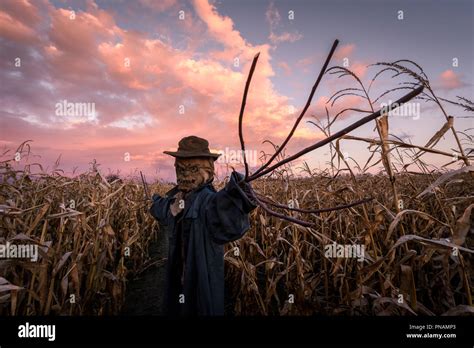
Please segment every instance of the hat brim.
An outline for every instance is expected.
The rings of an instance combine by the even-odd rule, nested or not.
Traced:
[[[189,152],[179,151],[181,152],[175,151],[177,152],[169,151],[164,151],[163,153],[167,154],[176,158],[189,158],[204,157],[208,157],[212,158],[215,160],[222,154],[208,153],[203,153]]]

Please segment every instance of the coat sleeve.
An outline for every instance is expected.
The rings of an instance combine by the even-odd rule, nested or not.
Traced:
[[[169,209],[170,199],[169,197],[160,197],[159,195],[155,194],[152,197],[152,204],[150,210],[149,210],[151,215],[163,225],[167,225],[167,218]]]
[[[211,236],[215,243],[220,244],[224,244],[241,238],[250,227],[249,218],[249,213],[256,207],[255,203],[250,200],[242,188],[247,189],[247,183],[238,183],[244,178],[240,173],[233,172],[228,183],[225,188],[211,196],[205,206],[205,215],[208,228],[210,232]]]

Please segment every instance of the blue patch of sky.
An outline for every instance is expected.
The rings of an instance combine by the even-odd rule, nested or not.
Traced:
[[[469,0],[436,1],[418,0],[377,1],[373,0],[349,1],[345,0],[315,1],[294,0],[292,1],[273,1],[281,16],[280,26],[276,29],[276,33],[297,31],[304,35],[303,39],[293,43],[281,43],[272,53],[272,62],[276,75],[272,79],[277,90],[282,94],[293,97],[298,105],[304,104],[308,94],[296,93],[290,81],[298,82],[310,89],[314,81],[334,39],[340,39],[340,45],[349,44],[356,44],[352,60],[360,60],[369,63],[407,58],[418,62],[432,79],[437,78],[441,72],[452,68],[452,57],[458,57],[460,64],[454,71],[461,74],[466,81],[473,81],[473,46],[473,2]],[[221,1],[216,4],[220,13],[231,17],[237,30],[241,32],[243,37],[254,45],[268,42],[269,26],[264,15],[271,1],[245,1]],[[317,58],[307,73],[296,66],[297,61],[310,56]],[[276,63],[286,61],[292,69],[293,74],[290,79]],[[293,21],[288,20],[288,10],[293,10],[296,15]],[[403,11],[404,20],[398,20],[399,10]],[[320,93],[328,92],[322,87]],[[332,61],[333,64],[342,62]]]

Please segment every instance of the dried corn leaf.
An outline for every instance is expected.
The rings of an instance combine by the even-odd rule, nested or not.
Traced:
[[[455,248],[459,249],[459,250],[474,254],[474,250],[473,250],[459,246],[456,244],[449,242],[445,240],[437,240],[429,239],[414,235],[406,235],[399,238],[395,244],[391,249],[392,250],[396,249],[399,246],[412,240],[418,241],[426,245],[434,247],[440,247],[446,249],[446,248],[452,250]]]
[[[472,221],[471,216],[472,210],[474,207],[474,203],[472,204],[466,208],[463,214],[457,221],[454,229],[453,236],[453,242],[458,245],[463,245],[465,241],[467,234],[472,227],[471,225]]]
[[[401,278],[400,291],[406,295],[410,299],[411,307],[416,310],[417,306],[417,300],[415,283],[412,268],[406,265],[401,265]]]
[[[457,170],[452,171],[442,175],[433,183],[427,188],[417,196],[417,198],[421,198],[427,194],[433,193],[434,189],[441,185],[443,183],[450,178],[456,175],[460,174],[474,171],[474,166],[472,165],[470,166],[466,166],[461,168]]]

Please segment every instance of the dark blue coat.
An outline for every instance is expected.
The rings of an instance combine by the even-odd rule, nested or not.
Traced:
[[[242,178],[241,174],[233,172],[227,185],[218,193],[210,183],[189,194],[186,198],[183,213],[175,217],[171,213],[169,207],[177,191],[176,187],[167,193],[164,198],[153,194],[153,202],[150,211],[153,217],[166,227],[169,237],[169,248],[167,270],[167,283],[166,300],[168,315],[224,315],[224,244],[241,238],[249,228],[249,220],[248,213],[256,207],[249,199],[243,190],[248,184],[237,184]],[[182,286],[179,275],[180,253],[181,247],[178,234],[179,226],[186,236],[186,258],[184,281]],[[178,219],[182,215],[182,222],[178,224]]]

